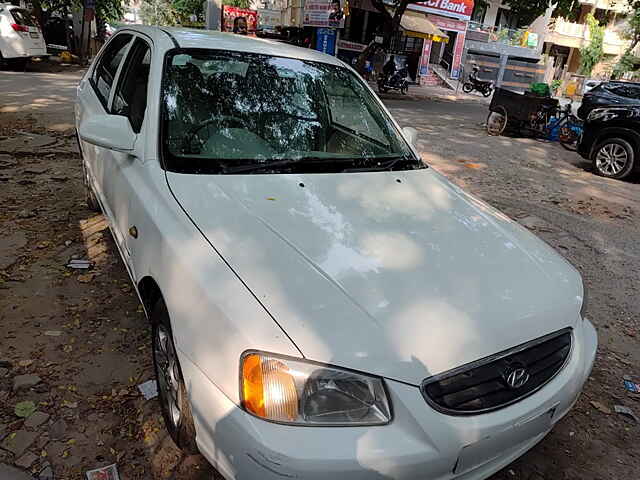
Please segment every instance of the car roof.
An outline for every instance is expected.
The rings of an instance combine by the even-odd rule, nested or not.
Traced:
[[[315,50],[299,47],[268,39],[260,38],[210,30],[134,25],[128,25],[122,29],[139,31],[153,38],[163,35],[170,37],[178,48],[196,48],[244,52],[286,57],[343,66],[343,62],[333,56],[321,53]]]

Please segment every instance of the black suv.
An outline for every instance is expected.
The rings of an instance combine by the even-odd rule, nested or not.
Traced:
[[[581,140],[578,146],[578,151],[583,157],[592,161],[595,172],[602,176],[619,179],[626,177],[640,166],[640,161],[636,163],[636,157],[640,157],[640,104],[636,106],[621,106],[597,108],[591,110],[585,122]]]
[[[640,84],[636,83],[617,81],[611,81],[599,85],[584,94],[582,103],[577,112],[578,117],[585,120],[592,109],[608,106],[640,105]]]

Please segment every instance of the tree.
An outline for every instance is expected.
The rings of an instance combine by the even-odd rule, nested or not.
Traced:
[[[227,1],[223,1],[223,4],[240,8],[249,8],[253,5],[251,0],[229,0]]]
[[[551,4],[550,0],[503,0],[502,4],[509,7],[511,15],[516,17],[518,25],[529,25],[537,18],[544,15]],[[553,17],[573,18],[575,14],[580,12],[580,0],[560,0],[556,3],[554,3]]]
[[[604,57],[603,42],[605,29],[595,18],[592,13],[588,13],[585,19],[590,33],[590,39],[588,44],[580,49],[581,57],[579,71],[581,75],[590,76],[592,71],[596,64],[600,62]]]
[[[190,21],[190,17],[195,14],[200,20],[204,15],[204,0],[172,0],[172,5],[175,11],[179,18],[180,23],[184,23]]]
[[[178,14],[170,0],[144,0],[140,8],[140,15],[144,23],[145,24],[152,25],[173,26],[178,25],[179,21]]]
[[[620,78],[624,73],[637,69],[637,65],[640,63],[640,59],[633,54],[633,52],[640,42],[640,0],[634,0],[629,3],[629,8],[627,18],[627,24],[622,36],[631,42],[615,66],[613,72],[613,78]]]

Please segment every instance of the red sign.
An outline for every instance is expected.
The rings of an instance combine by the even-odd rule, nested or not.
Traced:
[[[250,34],[254,34],[256,30],[258,21],[258,12],[255,10],[247,9],[225,5],[223,5],[222,26],[222,31],[230,32],[234,32],[234,24],[236,28],[236,33]]]
[[[474,5],[474,0],[429,0],[427,1],[408,6],[409,9],[423,11],[442,15],[462,20],[469,20],[473,11]]]
[[[456,39],[456,43],[454,49],[453,61],[451,75],[455,79],[459,78],[460,74],[460,69],[461,63],[464,47],[466,33],[459,33]]]

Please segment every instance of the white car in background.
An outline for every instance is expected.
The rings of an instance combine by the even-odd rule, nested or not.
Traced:
[[[541,440],[573,406],[591,370],[597,346],[596,330],[584,315],[584,287],[579,273],[549,246],[510,219],[460,189],[422,162],[415,148],[416,130],[401,129],[366,83],[339,59],[307,49],[231,34],[140,26],[120,28],[104,47],[78,86],[76,125],[80,139],[89,205],[104,211],[122,257],[150,319],[159,398],[167,428],[180,448],[199,451],[228,479],[483,479],[511,462]]]
[[[23,62],[32,57],[47,56],[47,51],[43,35],[41,30],[34,19],[28,11],[19,7],[8,4],[0,3],[0,65],[6,61],[19,60]]]

